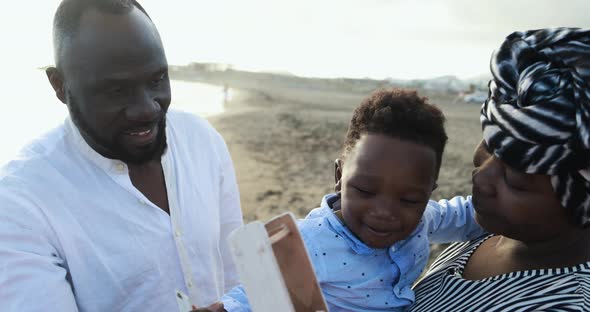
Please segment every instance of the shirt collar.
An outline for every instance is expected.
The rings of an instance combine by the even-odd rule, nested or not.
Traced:
[[[335,232],[340,234],[344,239],[349,247],[356,253],[362,255],[370,254],[374,253],[377,249],[372,248],[368,246],[363,242],[357,238],[355,234],[351,232],[349,228],[337,217],[332,208],[336,202],[340,199],[340,194],[336,193],[325,195],[322,200],[321,207],[324,212],[325,217],[329,225]]]
[[[66,136],[71,143],[81,152],[83,156],[105,171],[108,172],[121,174],[127,172],[127,165],[123,162],[119,160],[107,158],[103,156],[93,149],[84,139],[79,130],[70,117],[66,117],[65,124]]]
[[[104,157],[91,147],[85,140],[77,127],[72,120],[70,116],[68,116],[65,121],[65,126],[66,136],[68,139],[84,156],[106,172],[117,174],[128,174],[128,167],[125,162],[117,159],[112,159]],[[171,134],[167,125],[165,130],[166,132],[166,137],[168,141],[168,146],[162,155],[162,159],[165,159],[170,149],[170,138]]]

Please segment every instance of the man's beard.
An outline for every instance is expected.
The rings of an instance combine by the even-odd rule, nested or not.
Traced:
[[[142,153],[138,154],[133,154],[126,150],[123,144],[118,140],[116,136],[109,141],[102,138],[91,128],[89,124],[84,118],[79,109],[78,102],[68,93],[68,106],[70,114],[72,120],[82,134],[83,133],[94,142],[87,142],[92,148],[96,150],[92,145],[97,145],[101,149],[96,151],[108,158],[117,159],[126,163],[137,164],[143,164],[152,160],[159,160],[167,148],[166,127],[165,111],[157,124],[158,130],[156,139],[154,143],[149,145],[144,148]]]

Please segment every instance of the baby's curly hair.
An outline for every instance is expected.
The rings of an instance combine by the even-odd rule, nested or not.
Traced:
[[[437,174],[440,167],[444,148],[448,138],[444,126],[445,118],[440,109],[429,103],[427,98],[418,96],[416,90],[394,89],[381,89],[374,92],[361,103],[354,111],[343,146],[342,159],[348,155],[362,135],[369,133],[374,134],[380,134],[424,145],[431,148],[435,151],[437,162]]]

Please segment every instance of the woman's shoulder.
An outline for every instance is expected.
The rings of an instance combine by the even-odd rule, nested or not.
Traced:
[[[504,274],[479,280],[470,280],[462,278],[462,270],[469,257],[478,246],[490,236],[486,236],[470,242],[451,245],[447,250],[443,251],[424,278],[415,285],[416,301],[410,311],[439,311],[443,310],[464,311],[511,311],[519,307],[526,307],[530,310],[561,309],[576,311],[590,311],[590,262],[568,267],[549,269],[528,270]]]
[[[590,261],[585,263],[584,263],[574,267],[575,268],[568,268],[577,279],[580,284],[580,288],[581,286],[587,294],[590,305]]]
[[[494,235],[487,234],[471,241],[454,243],[441,252],[429,268],[426,275],[428,275],[441,270],[452,268],[458,270],[462,270],[473,251],[487,239]]]

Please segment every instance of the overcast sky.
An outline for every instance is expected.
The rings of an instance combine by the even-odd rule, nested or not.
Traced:
[[[369,0],[209,0],[142,0],[159,29],[171,64],[185,64],[192,61],[229,63],[245,69],[283,71],[301,75],[330,77],[423,78],[450,74],[464,78],[487,73],[490,54],[502,41],[504,37],[514,30],[561,26],[590,27],[590,0],[584,0]],[[10,71],[52,63],[51,35],[51,21],[59,0],[18,1],[0,0],[4,4],[0,14],[0,29],[3,41],[1,54]]]

